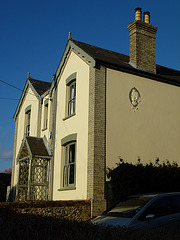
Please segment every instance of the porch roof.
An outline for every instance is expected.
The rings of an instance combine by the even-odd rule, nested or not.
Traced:
[[[49,154],[46,146],[45,145],[43,138],[35,137],[28,136],[26,137],[28,145],[32,155],[45,156],[50,156],[50,154]]]

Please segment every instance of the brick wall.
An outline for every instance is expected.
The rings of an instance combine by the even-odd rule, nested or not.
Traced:
[[[155,46],[155,34],[157,30],[158,29],[154,26],[150,24],[146,23],[142,21],[133,21],[132,23],[128,25],[129,34],[130,42],[130,63],[135,67],[148,71],[156,73],[156,65]]]
[[[105,86],[105,67],[101,67],[100,69],[90,67],[89,100],[89,111],[88,134],[88,197],[91,201],[91,216],[93,217],[98,215],[102,213],[106,208],[106,202],[104,198],[105,180]]]
[[[73,221],[73,220],[80,221],[86,221],[90,219],[91,213],[91,205],[90,201],[50,201],[48,202],[26,202],[22,203],[18,202],[6,203],[0,203],[0,208],[8,208],[13,210],[18,213],[23,214],[30,214],[39,216],[61,218],[67,219]]]

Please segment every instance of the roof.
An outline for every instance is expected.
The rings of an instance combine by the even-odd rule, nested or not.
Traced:
[[[159,78],[160,79],[165,80],[169,83],[180,85],[180,71],[161,66],[162,65],[156,65],[156,74],[134,68],[133,66],[129,64],[129,56],[116,52],[97,47],[89,44],[77,41],[75,39],[71,39],[72,42],[81,49],[89,55],[95,60],[101,64],[103,65],[121,70],[128,71],[135,74],[142,74],[155,79]]]
[[[29,86],[31,87],[35,96],[39,99],[41,99],[41,97],[46,91],[50,89],[52,83],[50,82],[43,81],[39,80],[29,77],[28,77],[20,99],[14,115],[13,117],[15,120],[18,114],[20,109],[23,102],[23,100],[26,94],[26,92]]]
[[[51,86],[51,82],[47,82],[31,78],[30,76],[29,79],[29,80],[38,94],[41,96],[43,94],[48,90],[49,90]]]
[[[50,156],[48,152],[47,147],[45,145],[43,138],[35,137],[27,136],[26,138],[32,155],[45,156]]]
[[[74,43],[88,54],[93,58],[96,60],[106,63],[109,63],[113,65],[121,65],[130,66],[129,63],[129,56],[112,51],[105,49],[97,47],[92,45],[77,41],[73,39],[72,38],[73,43]]]

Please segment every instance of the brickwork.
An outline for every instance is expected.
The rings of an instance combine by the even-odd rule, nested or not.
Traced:
[[[17,202],[9,203],[0,203],[0,209],[11,209],[18,213],[23,214],[28,214],[46,217],[50,217],[67,219],[73,221],[73,220],[80,221],[86,221],[90,219],[91,206],[90,201],[54,201],[52,202],[29,202],[21,203]]]
[[[50,104],[50,110],[49,127],[49,132],[51,132],[51,138],[48,139],[49,144],[52,154],[54,149],[53,150],[54,139],[55,135],[54,137],[55,117],[55,100],[56,102],[55,95],[56,93],[55,88],[52,92]],[[49,167],[49,178],[48,195],[48,200],[52,200],[53,188],[53,181],[54,161],[53,155],[50,160]]]
[[[91,215],[92,217],[96,216],[101,213],[106,209],[106,202],[104,198],[105,180],[105,83],[105,68],[101,66],[101,68],[97,69],[90,66],[89,101],[89,110],[88,133],[88,197],[91,201]]]
[[[130,62],[134,67],[147,71],[156,73],[156,65],[155,44],[155,36],[157,29],[156,27],[150,24],[144,22],[140,20],[137,20],[128,25],[128,29],[130,33],[129,35],[130,41]]]

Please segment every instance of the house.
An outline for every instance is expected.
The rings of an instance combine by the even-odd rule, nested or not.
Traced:
[[[16,123],[15,130],[14,151],[11,188],[14,193],[14,198],[20,201],[29,200],[91,200],[92,217],[106,209],[105,188],[107,167],[115,167],[120,155],[127,161],[136,163],[139,156],[144,162],[152,161],[158,157],[163,161],[179,161],[180,151],[180,129],[179,125],[180,119],[180,71],[167,68],[156,64],[155,49],[155,36],[157,28],[150,24],[150,12],[144,12],[142,21],[142,10],[138,7],[135,11],[135,20],[128,25],[130,44],[130,56],[125,55],[90,45],[73,39],[70,35],[62,58],[51,83],[34,79],[28,76],[23,92],[15,113],[14,118]]]

